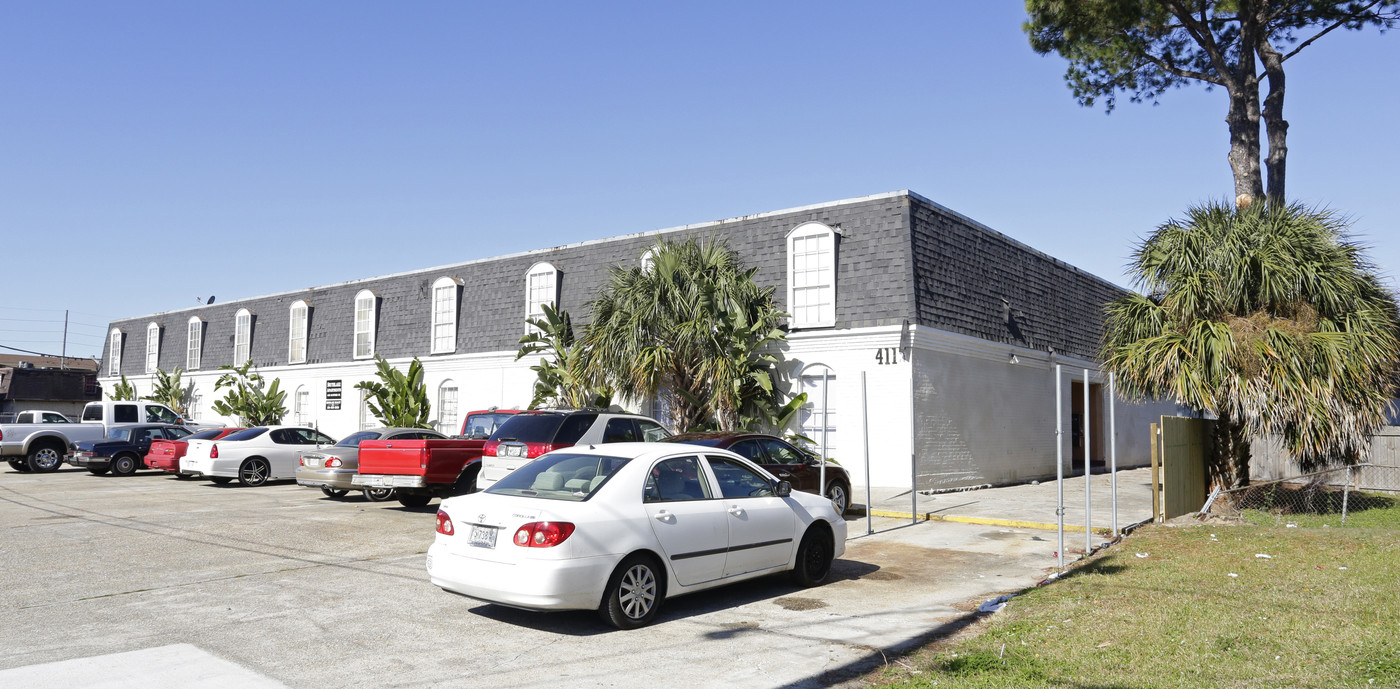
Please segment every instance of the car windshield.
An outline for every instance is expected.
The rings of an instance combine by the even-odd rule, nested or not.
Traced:
[[[362,431],[348,436],[334,446],[341,447],[358,448],[361,441],[370,440],[378,440],[383,434],[378,431]]]
[[[619,468],[628,463],[628,458],[581,454],[564,453],[546,455],[511,472],[485,491],[487,493],[570,501],[584,501],[597,492]]]
[[[185,440],[192,440],[197,439],[201,440],[206,439],[213,439],[219,436],[223,429],[213,429],[199,432],[188,436]]]
[[[490,437],[491,441],[511,440],[529,443],[552,443],[556,433],[565,418],[565,414],[551,413],[522,413],[507,419]]]
[[[222,439],[228,441],[237,441],[253,439],[262,435],[269,430],[265,427],[256,427],[230,434]]]
[[[106,438],[110,440],[127,442],[130,441],[131,435],[131,429],[123,428],[112,428],[107,431]]]

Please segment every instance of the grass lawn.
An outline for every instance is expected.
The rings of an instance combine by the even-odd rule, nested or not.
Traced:
[[[1147,526],[1107,551],[1078,565],[1059,581],[1013,598],[1005,609],[979,624],[971,635],[927,647],[865,678],[876,687],[1064,687],[1145,689],[1155,687],[1400,687],[1400,505],[1384,500],[1377,507],[1349,515],[1347,528],[1338,528],[1340,517],[1288,519],[1278,526],[1244,525]]]

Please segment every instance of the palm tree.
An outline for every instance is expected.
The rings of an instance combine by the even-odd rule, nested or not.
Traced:
[[[187,404],[193,392],[193,382],[187,387],[181,387],[182,369],[177,366],[172,372],[167,373],[158,368],[155,372],[154,385],[151,395],[141,398],[161,403],[183,416],[188,413]]]
[[[1165,222],[1134,251],[1131,268],[1142,294],[1128,294],[1108,305],[1103,359],[1129,396],[1167,398],[1196,411],[1216,415],[1215,450],[1210,469],[1213,482],[1225,487],[1249,484],[1250,439],[1277,434],[1303,470],[1360,461],[1368,448],[1368,437],[1384,424],[1400,355],[1400,321],[1394,296],[1383,287],[1359,245],[1347,235],[1347,222],[1333,212],[1271,202],[1241,209],[1213,203],[1188,210],[1186,220]]]
[[[557,310],[549,303],[542,306],[544,317],[526,319],[534,330],[521,338],[516,360],[532,354],[542,353],[547,356],[531,367],[537,374],[530,409],[546,406],[557,406],[575,408],[589,406],[607,407],[611,400],[611,394],[606,386],[598,385],[592,378],[587,369],[589,351],[575,338],[570,316],[567,311]]]
[[[591,354],[590,370],[622,396],[633,400],[660,395],[669,411],[668,423],[679,431],[715,425],[728,430],[739,426],[746,413],[752,415],[776,397],[776,357],[764,352],[765,347],[784,338],[777,321],[784,315],[773,307],[772,288],[760,288],[753,281],[757,268],[744,269],[735,254],[719,239],[697,240],[692,238],[680,243],[663,239],[653,250],[649,267],[614,268],[601,295],[591,303],[592,321],[583,339]]]
[[[366,401],[369,411],[387,427],[429,428],[430,404],[424,382],[424,371],[421,363],[416,356],[410,363],[407,373],[394,368],[381,356],[376,355],[377,381],[361,381],[353,387],[367,392]]]

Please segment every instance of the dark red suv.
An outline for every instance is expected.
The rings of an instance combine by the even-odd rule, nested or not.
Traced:
[[[831,462],[826,463],[825,477],[826,485],[824,492],[818,490],[821,480],[821,462],[817,456],[772,435],[740,432],[694,432],[668,437],[661,442],[692,444],[730,450],[761,466],[781,480],[789,481],[794,489],[824,495],[831,500],[839,513],[843,514],[850,507],[851,484],[850,477],[844,468]]]

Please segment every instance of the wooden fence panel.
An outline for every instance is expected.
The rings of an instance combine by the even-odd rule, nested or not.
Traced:
[[[1161,430],[1163,481],[1163,518],[1168,519],[1199,510],[1204,504],[1207,497],[1208,478],[1206,468],[1207,456],[1212,448],[1212,420],[1164,416],[1161,420]]]

